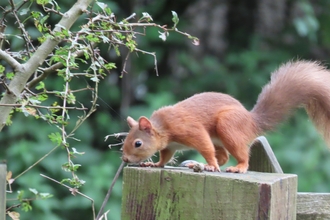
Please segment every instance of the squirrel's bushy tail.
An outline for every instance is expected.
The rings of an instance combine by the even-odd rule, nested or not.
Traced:
[[[251,112],[256,122],[260,133],[270,130],[278,123],[284,120],[290,113],[294,109],[298,107],[304,107],[318,130],[323,136],[329,147],[330,145],[330,72],[323,66],[319,63],[315,62],[301,61],[289,62],[279,67],[279,69],[272,73],[270,82],[263,88],[254,107]]]

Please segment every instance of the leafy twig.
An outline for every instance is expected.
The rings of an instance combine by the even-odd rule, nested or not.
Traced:
[[[29,35],[26,30],[23,23],[22,24],[18,16],[17,15],[17,9],[15,8],[15,4],[13,0],[9,0],[9,2],[12,8],[12,12],[15,18],[17,23],[18,23],[18,28],[21,30],[23,37],[24,38],[27,51],[30,51],[30,45],[33,49],[34,52],[35,50],[35,49],[29,37]],[[24,3],[26,3],[25,1]],[[21,6],[23,6],[22,4]]]
[[[34,87],[36,85],[41,81],[48,77],[51,74],[56,72],[56,71],[64,66],[61,62],[58,62],[44,69],[38,68],[42,70],[42,74],[41,74],[37,77],[33,78],[30,82],[27,83],[27,87],[30,88]],[[72,56],[79,58],[80,57],[84,55],[85,51],[86,50],[78,50],[73,53],[72,52]],[[91,43],[91,47],[93,48],[95,47],[95,43]]]
[[[40,174],[40,176],[41,176],[48,179],[65,187],[69,189],[69,190],[73,195],[78,194],[86,198],[92,202],[93,219],[95,219],[95,209],[94,200],[90,197],[78,191],[78,189],[74,188],[72,188],[54,179],[43,174]]]
[[[82,110],[84,111],[89,109],[85,108],[72,107],[56,106],[44,106],[29,104],[0,104],[0,106],[16,107],[20,107],[25,106],[36,108],[50,109],[59,109],[76,110]]]

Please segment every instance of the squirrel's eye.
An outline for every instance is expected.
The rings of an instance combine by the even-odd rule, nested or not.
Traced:
[[[139,140],[135,142],[135,148],[141,147],[142,145],[142,141]]]

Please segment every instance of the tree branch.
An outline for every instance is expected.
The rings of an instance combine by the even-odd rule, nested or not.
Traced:
[[[18,68],[21,64],[15,59],[7,53],[4,51],[0,49],[0,59],[1,59],[7,62],[14,70],[18,69]]]
[[[15,68],[15,75],[13,79],[9,84],[9,88],[13,93],[10,94],[6,93],[1,100],[0,104],[15,104],[19,98],[21,93],[24,89],[28,80],[37,69],[45,60],[55,47],[57,45],[60,43],[60,39],[56,38],[48,38],[36,51],[28,61],[24,64],[20,65]],[[64,15],[57,25],[54,28],[53,32],[59,32],[63,28],[69,30],[79,17],[87,8],[94,0],[78,0]],[[0,132],[4,126],[12,108],[13,107],[0,106]],[[14,59],[6,59],[11,61]],[[4,55],[4,53],[1,54]]]
[[[87,108],[72,107],[62,106],[44,106],[29,104],[24,105],[22,104],[0,104],[0,106],[13,107],[21,107],[25,106],[33,108],[36,108],[49,109],[47,110],[52,109],[56,109],[73,110],[82,110],[84,111],[89,109]]]
[[[63,64],[59,62],[58,62],[47,68],[43,69],[43,73],[37,77],[33,79],[28,83],[27,84],[27,88],[31,88],[35,86],[41,81],[48,77],[49,75],[53,73],[58,69],[62,68],[63,66]],[[80,57],[83,56],[85,51],[83,50],[79,50],[72,54],[72,56]],[[94,46],[97,44],[93,43],[91,45],[92,47],[96,47]]]

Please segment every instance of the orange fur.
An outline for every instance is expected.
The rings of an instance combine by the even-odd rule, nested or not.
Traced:
[[[284,120],[292,110],[300,106],[304,107],[319,130],[323,134],[326,141],[330,144],[330,73],[318,63],[305,61],[298,61],[285,64],[272,74],[271,80],[263,89],[254,107],[251,112],[247,111],[241,103],[232,97],[221,93],[209,92],[197,94],[172,106],[164,107],[154,112],[149,120],[142,116],[138,122],[128,116],[127,121],[131,128],[123,147],[123,161],[134,163],[142,162],[160,150],[160,159],[158,163],[148,163],[143,165],[162,167],[170,160],[176,150],[189,149],[195,149],[204,157],[207,163],[205,169],[211,171],[220,171],[219,165],[227,163],[229,153],[238,161],[236,166],[227,168],[226,172],[237,172],[244,173],[248,170],[249,152],[248,144],[260,134],[273,128],[278,123]]]

